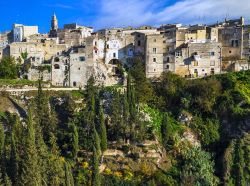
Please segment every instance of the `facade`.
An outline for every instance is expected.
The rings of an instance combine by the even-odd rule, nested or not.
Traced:
[[[38,34],[38,26],[27,26],[20,24],[14,24],[13,27],[13,42],[21,42],[27,37],[33,35]]]
[[[184,26],[180,24],[171,24],[163,25],[158,28],[147,26],[136,28],[129,27],[125,28],[121,28],[103,29],[96,32],[90,27],[81,26],[75,23],[71,24],[65,24],[63,28],[59,30],[57,16],[54,14],[51,20],[51,28],[49,34],[38,34],[38,26],[26,26],[19,24],[14,24],[13,31],[0,34],[0,60],[4,55],[12,56],[19,62],[25,66],[29,66],[29,71],[24,74],[29,80],[36,80],[39,78],[41,69],[52,69],[50,70],[43,70],[43,80],[47,81],[51,81],[53,85],[58,86],[84,87],[88,79],[91,75],[95,76],[98,83],[104,85],[112,85],[124,81],[124,76],[120,69],[122,66],[126,67],[130,67],[135,60],[141,61],[145,66],[147,78],[159,77],[164,72],[170,71],[183,77],[192,78],[204,77],[210,75],[217,74],[227,71],[249,70],[250,50],[250,25],[245,25],[244,18],[233,20],[226,20],[221,23],[217,23],[213,25],[200,25]],[[27,58],[23,58],[23,54],[27,54]]]
[[[46,40],[41,40],[34,42],[16,42],[12,43],[9,45],[10,51],[10,56],[13,56],[16,60],[20,60],[21,58],[21,61],[23,64],[22,53],[27,52],[28,56],[28,58],[33,57],[39,58],[38,62],[46,61],[51,60],[51,58],[55,55],[59,53],[61,53],[67,49],[67,46],[62,44],[58,44],[57,41],[58,40],[48,39],[44,39]]]
[[[65,44],[69,47],[78,46],[84,45],[85,39],[87,37],[91,36],[93,29],[94,28],[90,27],[81,26],[75,23],[69,24],[65,24],[63,29],[59,29],[58,25],[58,21],[56,16],[55,13],[52,17],[51,22],[51,29],[49,35],[50,38],[58,38],[59,43],[61,44]]]

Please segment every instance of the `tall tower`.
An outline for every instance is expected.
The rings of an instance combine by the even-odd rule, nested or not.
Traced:
[[[58,28],[58,22],[55,12],[52,17],[51,24],[51,30],[57,30]]]
[[[51,27],[49,35],[49,37],[53,37],[51,38],[57,37],[58,23],[58,21],[56,17],[56,14],[54,13],[51,20]]]

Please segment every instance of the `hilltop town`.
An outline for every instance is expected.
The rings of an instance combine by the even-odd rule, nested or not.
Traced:
[[[0,186],[41,186],[45,185],[58,186],[77,186],[81,185],[92,186],[210,186],[243,186],[250,185],[250,41],[250,25],[246,25],[243,17],[209,25],[194,25],[168,24],[157,27],[148,26],[96,30],[87,26],[81,26],[75,23],[59,28],[58,20],[55,14],[51,17],[51,27],[49,33],[40,34],[38,26],[28,26],[21,24],[14,24],[12,30],[0,34]]]
[[[145,72],[147,78],[153,78],[158,77],[164,72],[169,71],[186,78],[195,78],[208,76],[233,71],[249,70],[250,50],[250,25],[245,25],[243,17],[235,20],[226,20],[220,23],[218,22],[212,25],[196,25],[184,26],[180,24],[170,24],[162,25],[157,28],[150,26],[104,29],[96,31],[91,27],[81,26],[75,23],[71,24],[67,24],[62,28],[58,28],[58,19],[54,13],[51,20],[51,27],[49,33],[41,35],[38,31],[38,26],[27,26],[20,24],[13,24],[13,30],[0,34],[0,59],[6,57],[13,57],[16,63],[20,64],[27,69],[20,74],[20,78],[35,81],[42,77],[43,81],[51,82],[52,86],[67,87],[84,87],[92,74],[100,84],[108,86],[123,82],[124,78],[120,69],[122,67],[129,67],[136,60],[145,64]]]

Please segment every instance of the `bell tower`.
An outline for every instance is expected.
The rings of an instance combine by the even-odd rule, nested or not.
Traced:
[[[58,22],[55,12],[52,17],[51,24],[51,30],[57,30],[58,28]]]
[[[49,37],[57,37],[58,23],[58,21],[55,13],[54,13],[51,20],[51,27],[49,35]]]

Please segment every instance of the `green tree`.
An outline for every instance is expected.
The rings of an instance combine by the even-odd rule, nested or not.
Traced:
[[[78,131],[76,126],[73,122],[71,125],[72,131],[72,157],[75,158],[77,157],[77,155],[79,148],[79,140]]]
[[[209,186],[213,186],[217,185],[219,180],[218,179],[214,174],[214,162],[211,161],[211,155],[207,152],[203,151],[198,147],[192,147],[187,150],[184,154],[183,159],[184,157],[184,164],[182,168],[181,177],[181,181],[182,185],[186,185]]]
[[[22,161],[21,181],[21,185],[30,186],[38,186],[42,185],[42,179],[40,170],[39,166],[39,162],[38,158],[39,158],[37,151],[36,144],[34,124],[32,120],[33,120],[32,117],[31,109],[29,109],[27,124],[27,133],[26,142],[24,148],[24,155]]]
[[[28,52],[26,51],[24,52],[23,53],[22,51],[21,56],[24,61],[27,60],[28,56]]]
[[[42,89],[42,81],[43,80],[39,79],[38,84],[38,90],[36,98],[36,116],[37,122],[39,127],[41,127],[42,135],[46,144],[49,144],[50,136],[49,136],[50,134],[55,132],[56,126],[56,122],[55,117],[51,117],[51,112],[50,114],[48,99],[44,93]]]
[[[18,153],[15,137],[13,132],[11,135],[11,145],[10,162],[10,169],[11,175],[10,175],[13,185],[18,185],[19,177],[19,166],[20,162],[19,151]]]
[[[50,139],[50,143],[51,149],[49,155],[47,172],[48,176],[48,182],[50,185],[57,186],[64,184],[65,180],[64,162],[64,160],[60,158],[60,154],[59,149],[56,142],[56,138],[52,133]]]
[[[98,156],[98,158],[101,154],[101,153],[100,138],[97,131],[96,130],[94,126],[93,139],[93,145],[95,148],[96,153]]]
[[[71,169],[69,163],[65,162],[64,166],[65,170],[65,186],[74,186],[75,184],[74,185],[74,180]]]
[[[97,151],[95,147],[93,147],[93,154],[92,163],[93,167],[92,174],[92,186],[100,186],[101,184],[101,178],[99,170],[99,156]]]
[[[99,116],[100,132],[101,148],[102,152],[106,151],[107,149],[107,134],[105,122],[105,116],[104,118],[103,108],[101,107],[99,111]]]
[[[134,62],[132,67],[130,71],[132,78],[133,76],[135,87],[135,95],[137,99],[140,103],[146,103],[150,100],[152,99],[153,94],[153,90],[152,86],[150,82],[146,77],[145,65],[140,60],[136,59]]]
[[[3,160],[4,162],[3,157],[4,150],[5,136],[4,129],[2,123],[0,123],[0,185],[4,185],[4,171],[3,164],[4,166]]]
[[[181,101],[182,94],[186,84],[185,79],[177,75],[170,72],[166,72],[165,74],[164,72],[158,80],[158,83],[155,83],[154,86],[155,92],[158,97],[157,99],[163,99],[165,103],[165,109],[168,108],[172,110],[174,110],[177,106],[177,109],[179,109],[179,105]]]
[[[5,79],[14,79],[18,78],[18,74],[19,70],[18,64],[17,66],[15,60],[13,57],[6,57],[2,58],[2,59],[0,63],[0,78]]]

